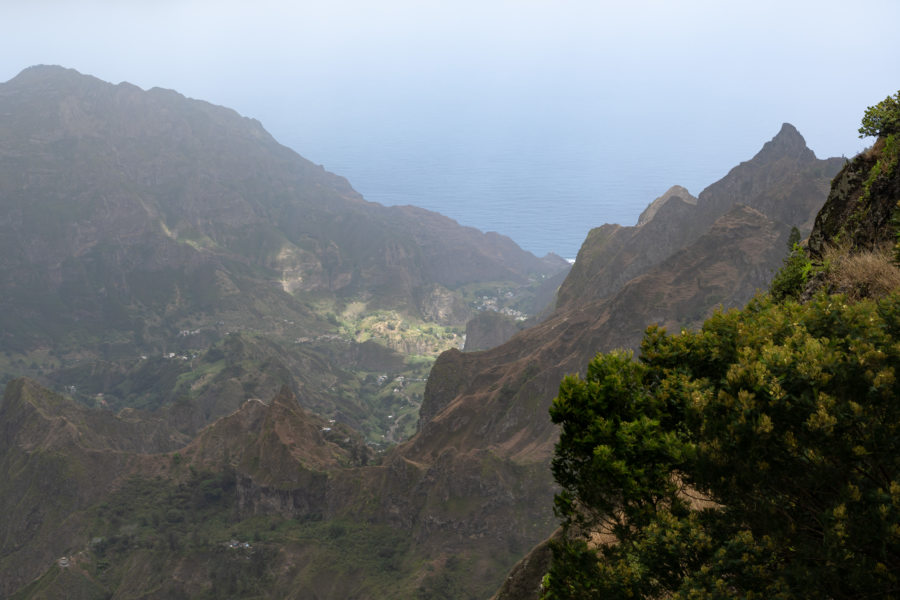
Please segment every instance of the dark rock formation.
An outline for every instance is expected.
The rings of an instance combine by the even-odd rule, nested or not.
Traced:
[[[900,198],[900,167],[897,148],[886,149],[886,138],[880,138],[873,147],[857,156],[843,167],[834,179],[830,194],[818,215],[807,246],[814,257],[821,258],[828,244],[843,243],[855,249],[872,249],[897,242],[894,236],[896,228],[892,223]]]

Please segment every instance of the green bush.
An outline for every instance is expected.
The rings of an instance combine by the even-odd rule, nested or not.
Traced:
[[[900,133],[900,90],[894,96],[889,96],[876,105],[867,108],[862,119],[862,125],[859,129],[859,137],[862,138],[871,136],[876,137],[885,136],[891,134]]]
[[[617,353],[596,356],[584,377],[564,379],[550,415],[562,428],[552,468],[562,489],[555,505],[568,533],[556,547],[543,598],[827,598],[898,597],[900,589],[900,387],[900,295],[850,304],[842,297],[821,294],[805,305],[790,301],[780,304],[767,297],[756,298],[745,310],[715,314],[699,332],[670,336],[657,327],[647,330],[638,363]],[[598,543],[598,534],[615,543]]]
[[[812,269],[812,264],[804,249],[798,243],[794,243],[788,256],[784,259],[782,268],[776,274],[770,286],[770,292],[776,300],[782,300],[788,298],[798,298],[805,288],[807,282]]]

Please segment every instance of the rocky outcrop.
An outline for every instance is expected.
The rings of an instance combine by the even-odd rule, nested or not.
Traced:
[[[501,587],[491,600],[539,600],[542,592],[542,579],[549,569],[552,557],[552,543],[562,531],[558,530],[554,535],[539,544],[514,566]]]
[[[452,349],[441,354],[441,361],[432,368],[426,385],[423,403],[420,409],[418,427],[420,431],[425,423],[429,422],[431,418],[447,407],[465,385],[463,375],[466,371],[466,366],[470,361],[458,350]]]
[[[698,201],[697,197],[692,196],[687,189],[678,185],[673,186],[662,195],[654,200],[639,216],[637,223],[638,227],[646,224],[654,217],[661,207],[671,199],[676,199],[691,205],[696,205]]]
[[[242,474],[237,475],[235,484],[237,506],[240,518],[246,518],[254,515],[275,514],[292,519],[306,519],[321,518],[327,511],[326,498],[328,476],[323,473],[308,472],[302,481],[295,482],[299,485],[288,488],[280,488],[262,485],[249,476]]]
[[[900,154],[894,140],[889,144],[885,138],[880,138],[873,147],[858,155],[844,166],[834,179],[832,187],[824,206],[818,215],[807,246],[814,257],[821,258],[828,244],[843,243],[854,249],[873,249],[896,242],[895,236],[896,226],[893,221],[900,199]]]

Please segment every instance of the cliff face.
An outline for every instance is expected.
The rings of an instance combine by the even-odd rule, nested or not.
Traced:
[[[477,315],[466,324],[466,340],[464,350],[471,351],[484,350],[502,344],[508,340],[520,330],[520,324],[508,316],[492,311],[486,311]]]
[[[846,164],[836,176],[825,204],[817,217],[809,239],[809,249],[814,257],[821,258],[828,244],[847,244],[853,249],[873,249],[896,242],[894,235],[896,227],[892,222],[900,199],[900,154],[893,139],[881,138],[868,150],[860,154]]]

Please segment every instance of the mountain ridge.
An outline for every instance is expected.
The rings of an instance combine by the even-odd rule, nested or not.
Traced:
[[[96,283],[126,299],[150,270],[128,280],[111,268],[126,264],[165,265],[175,254],[192,267],[177,277],[154,279],[135,296],[142,306],[109,304],[107,314],[127,324],[153,316],[183,338],[220,335],[206,354],[140,359],[118,381],[125,387],[138,372],[146,380],[180,379],[189,393],[166,402],[175,419],[192,421],[191,441],[115,452],[105,440],[125,434],[130,410],[92,420],[96,413],[32,384],[16,379],[0,408],[22,406],[22,390],[33,390],[58,413],[78,415],[59,425],[32,411],[26,420],[57,434],[54,441],[75,449],[68,460],[46,470],[73,488],[40,513],[40,530],[21,499],[41,505],[29,482],[41,479],[43,494],[54,494],[55,480],[42,475],[48,456],[16,444],[0,457],[15,475],[4,482],[0,499],[8,516],[0,565],[8,594],[55,568],[60,554],[81,556],[81,568],[98,576],[107,590],[135,591],[155,580],[160,595],[226,592],[233,573],[272,597],[385,597],[485,597],[495,590],[511,565],[555,529],[549,463],[557,433],[546,412],[563,374],[579,372],[597,350],[634,346],[649,321],[690,328],[717,306],[743,303],[784,255],[791,222],[823,190],[835,160],[819,161],[798,147],[793,128],[784,127],[758,154],[699,195],[697,204],[668,198],[642,227],[602,226],[589,234],[552,315],[498,346],[478,352],[447,351],[438,358],[426,382],[417,435],[374,460],[345,423],[310,414],[310,407],[324,414],[333,397],[351,397],[359,390],[344,384],[338,354],[347,362],[363,350],[328,341],[329,321],[292,293],[359,299],[387,288],[385,306],[416,305],[425,297],[435,310],[454,311],[443,283],[459,280],[458,265],[420,230],[393,239],[405,227],[400,216],[420,209],[385,210],[393,219],[374,222],[368,204],[327,185],[330,176],[309,165],[324,187],[313,190],[344,207],[366,208],[331,216],[287,211],[262,229],[252,230],[258,198],[238,203],[220,224],[208,220],[202,177],[175,178],[158,163],[123,196],[134,201],[113,248],[77,247],[94,261],[47,270],[40,281],[81,282],[84,299],[94,298]],[[292,331],[286,320],[304,321],[305,337],[274,341],[253,330],[231,331],[232,324],[204,326],[186,306],[207,306],[212,319],[256,311],[257,322]],[[529,274],[514,267],[518,254],[502,240],[475,253],[506,258],[483,272],[528,280]],[[174,197],[200,195],[184,212],[158,210],[141,195],[160,184]],[[43,150],[66,163],[92,139],[46,141]],[[104,503],[71,500],[92,470],[78,465],[106,465],[90,493],[105,497]],[[139,199],[156,215],[147,230],[150,259],[134,258],[127,246],[146,233],[137,217],[148,212]],[[62,218],[44,224],[64,241],[87,239],[94,221],[70,231]],[[236,197],[253,190],[237,168],[213,187]],[[270,192],[274,201],[258,209],[272,213],[292,197],[287,185]],[[442,279],[426,281],[406,266],[428,263],[442,272]],[[46,532],[75,510],[56,546],[48,544]],[[76,440],[94,440],[104,451],[85,457]],[[350,233],[345,248],[327,237],[337,229]],[[191,165],[214,159],[179,150]],[[49,250],[32,244],[27,255],[36,260]],[[73,128],[86,123],[67,103]],[[665,243],[644,257],[651,236]],[[44,176],[37,172],[33,181],[15,180],[40,188]],[[464,244],[472,233],[458,228],[453,234]],[[379,225],[371,240],[362,239],[366,226]],[[114,94],[148,96],[127,86]],[[398,377],[391,398],[407,392]],[[214,289],[195,287],[199,274]],[[90,304],[72,317],[90,318]],[[8,91],[0,84],[0,114]],[[30,548],[28,531],[40,532]],[[197,132],[210,124],[199,116]],[[115,354],[111,344],[96,351]]]
[[[137,404],[152,411],[188,396],[200,399],[171,420],[177,429],[196,428],[237,408],[263,380],[270,395],[283,383],[291,384],[309,408],[338,415],[354,427],[365,421],[365,407],[334,391],[334,381],[365,370],[347,358],[361,342],[389,344],[389,340],[367,338],[360,324],[347,321],[380,312],[382,319],[413,320],[426,342],[398,340],[395,346],[424,355],[452,344],[474,309],[471,288],[488,284],[513,291],[513,300],[531,313],[542,282],[569,268],[562,258],[532,256],[503,235],[482,233],[436,213],[412,207],[386,207],[364,200],[346,181],[279,144],[258,122],[223,107],[158,88],[146,91],[125,82],[116,86],[62,67],[37,66],[0,85],[0,282],[0,352],[0,374],[6,379],[25,374],[50,385],[75,389],[82,400],[118,406]],[[257,350],[247,359],[269,364],[269,372],[253,378],[233,364],[224,365],[231,378],[210,376],[192,380],[197,368],[222,372],[220,360],[205,360],[207,350],[219,356],[236,332]]]

